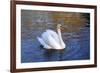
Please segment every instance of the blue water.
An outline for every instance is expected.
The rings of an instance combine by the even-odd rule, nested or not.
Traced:
[[[34,40],[30,39],[21,39],[21,62],[24,63],[35,62],[39,62],[54,61],[61,61],[76,60],[85,60],[90,59],[90,31],[89,27],[83,27],[85,28],[81,28],[80,31],[81,32],[67,32],[62,34],[64,41],[66,44],[66,48],[65,48],[63,53],[62,53],[58,51],[54,51],[50,52],[47,50],[39,46],[41,45],[37,39],[35,38]]]

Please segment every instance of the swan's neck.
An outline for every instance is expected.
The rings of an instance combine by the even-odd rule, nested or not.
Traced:
[[[61,45],[62,46],[64,42],[62,38],[61,31],[60,29],[57,29],[58,33],[59,41]]]

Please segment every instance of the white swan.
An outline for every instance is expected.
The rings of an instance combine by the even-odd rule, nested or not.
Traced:
[[[60,31],[61,25],[62,24],[58,24],[57,27],[57,33],[54,31],[49,29],[42,33],[41,37],[37,37],[38,41],[42,44],[40,45],[43,45],[44,48],[49,49],[56,49],[61,50],[59,49],[64,49],[66,45],[65,44],[62,38],[61,33],[61,29]]]

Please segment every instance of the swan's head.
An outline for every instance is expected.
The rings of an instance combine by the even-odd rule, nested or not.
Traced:
[[[63,33],[65,31],[65,27],[62,25],[61,24],[57,24],[57,29],[60,29]]]
[[[60,29],[62,25],[61,24],[57,24],[57,29]]]

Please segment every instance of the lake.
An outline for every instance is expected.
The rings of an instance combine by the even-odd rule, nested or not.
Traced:
[[[62,38],[63,36],[64,41],[66,44],[66,48],[64,48],[64,52],[62,53],[61,53],[58,51],[56,51],[48,52],[48,50],[41,47],[41,45],[37,39],[35,38],[38,36],[34,36],[37,34],[41,34],[41,31],[39,32],[34,31],[30,34],[32,34],[31,37],[32,37],[33,34],[33,38],[23,38],[21,40],[21,61],[22,63],[37,62],[42,62],[57,61],[62,61],[77,60],[85,60],[90,59],[90,27],[82,27],[81,29],[80,27],[80,32],[68,32],[62,33]]]

